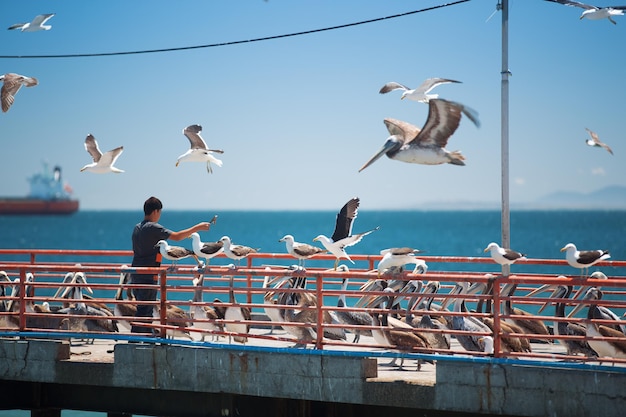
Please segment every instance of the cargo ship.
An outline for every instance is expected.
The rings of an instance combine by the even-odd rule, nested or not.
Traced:
[[[38,173],[27,179],[30,185],[30,193],[25,197],[0,197],[0,215],[24,215],[35,214],[39,215],[54,214],[70,214],[77,211],[79,207],[79,201],[72,198],[73,191],[69,185],[62,180],[61,169],[59,166],[55,166],[51,171],[45,163],[42,172]]]

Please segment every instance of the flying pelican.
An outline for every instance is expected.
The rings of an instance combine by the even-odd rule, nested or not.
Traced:
[[[305,260],[318,254],[327,252],[324,249],[311,245],[305,243],[295,242],[293,235],[288,234],[279,240],[279,242],[285,242],[287,251],[290,255],[298,259],[299,261],[298,265],[303,266]]]
[[[592,20],[598,20],[606,18],[612,23],[617,24],[612,18],[612,16],[620,16],[624,14],[622,10],[626,10],[626,6],[618,6],[600,7],[569,0],[545,0],[548,1],[558,3],[564,5],[577,7],[585,9],[581,14],[580,19],[586,18]]]
[[[426,264],[424,261],[416,258],[415,255],[422,251],[408,247],[403,247],[399,248],[391,248],[380,251],[382,257],[377,266],[378,276],[387,270],[404,267],[407,264],[413,264],[416,266],[420,263]]]
[[[3,81],[3,85],[0,91],[1,103],[3,112],[7,112],[14,102],[14,98],[15,96],[22,86],[30,87],[38,85],[38,80],[33,77],[29,77],[14,73],[7,73],[0,76],[0,81]]]
[[[484,252],[490,251],[490,255],[495,262],[501,265],[510,265],[514,263],[519,260],[526,260],[526,255],[508,248],[501,248],[496,242],[491,242],[484,250]]]
[[[611,155],[613,155],[613,151],[612,150],[608,145],[604,143],[599,140],[599,136],[594,132],[587,128],[586,129],[587,131],[591,137],[591,139],[588,139],[584,142],[588,145],[594,147],[599,147],[603,148],[608,151]]]
[[[80,170],[81,172],[86,171],[100,174],[109,173],[123,173],[124,171],[117,168],[114,165],[116,161],[123,151],[123,146],[118,147],[103,154],[100,150],[97,142],[95,138],[91,133],[86,138],[84,144],[85,148],[92,158],[93,162],[84,166]]]
[[[572,356],[577,354],[581,354],[588,357],[596,357],[597,353],[592,349],[587,341],[582,339],[563,339],[557,338],[558,342],[562,344],[566,349],[567,355]],[[587,329],[584,325],[577,323],[562,321],[558,321],[553,324],[554,334],[558,336],[578,336],[585,337]],[[530,296],[550,290],[552,290],[551,299],[568,299],[572,292],[573,287],[570,285],[555,285],[547,284],[527,294]],[[565,318],[565,302],[555,300],[555,316],[559,318]],[[549,304],[549,300],[540,310],[540,311]],[[565,278],[563,275],[558,278]]]
[[[359,169],[359,173],[385,154],[388,158],[404,162],[431,165],[449,163],[455,165],[466,165],[463,161],[465,157],[458,151],[449,152],[445,148],[449,139],[457,129],[464,113],[478,128],[480,124],[476,112],[468,107],[458,103],[441,99],[434,99],[429,101],[429,112],[427,120],[421,130],[412,124],[398,120],[389,118],[383,120],[390,134],[382,148]]]
[[[417,89],[412,89],[396,82],[391,82],[387,83],[380,89],[379,93],[384,94],[398,89],[403,90],[401,97],[401,99],[407,98],[409,100],[427,103],[432,99],[438,98],[438,94],[428,94],[431,90],[440,85],[450,83],[462,83],[459,81],[441,78],[427,78]]]
[[[569,243],[561,249],[561,252],[566,252],[566,259],[569,265],[573,267],[581,270],[581,274],[593,265],[606,259],[610,258],[610,254],[608,250],[591,250],[579,251],[573,243]]]
[[[236,260],[239,265],[241,259],[245,258],[251,254],[257,253],[259,249],[257,249],[243,245],[233,244],[229,236],[223,236],[220,240],[223,244],[223,249],[226,256],[231,259]]]
[[[216,256],[223,252],[223,247],[224,245],[222,241],[212,242],[202,242],[199,233],[195,232],[191,234],[192,242],[192,249],[194,254],[199,258],[204,258],[208,264],[211,259]]]
[[[613,338],[624,338],[625,334],[621,331],[609,326],[591,321],[595,319],[607,320],[597,304],[589,304],[589,308],[587,318],[589,321],[587,325],[587,330],[586,335],[590,338],[598,337]],[[626,359],[626,342],[618,340],[599,340],[589,339],[589,345],[597,353],[599,357],[608,357]],[[590,290],[593,294],[589,299],[601,300],[602,296],[602,291],[592,287]]]
[[[172,268],[176,265],[179,260],[184,259],[190,257],[194,257],[199,262],[198,258],[192,250],[179,246],[170,246],[166,240],[159,240],[155,246],[159,248],[160,253],[164,259],[172,260]]]
[[[362,334],[367,335],[371,335],[371,330],[358,328],[361,326],[372,326],[372,318],[370,314],[362,312],[353,311],[347,308],[346,297],[345,293],[341,293],[338,298],[336,314],[339,321],[344,324],[352,326],[349,330],[354,334],[353,343],[358,343]],[[342,281],[341,291],[343,292],[347,291],[349,278],[343,278]],[[340,265],[337,271],[348,272],[348,267],[344,265]]]
[[[51,25],[45,25],[46,22],[56,14],[52,13],[50,14],[41,14],[36,16],[31,22],[14,24],[9,27],[8,26],[8,30],[19,30],[22,32],[33,32],[43,30],[51,30]]]
[[[312,240],[321,242],[328,252],[332,253],[336,258],[334,267],[335,271],[341,258],[345,258],[354,264],[353,262],[345,251],[346,247],[352,246],[361,241],[363,237],[380,228],[378,227],[365,232],[353,235],[352,232],[353,221],[357,218],[360,201],[359,197],[354,197],[347,202],[338,213],[336,219],[336,223],[333,235],[329,238],[321,234]]]
[[[176,162],[176,166],[178,166],[180,162],[206,162],[207,166],[207,172],[212,173],[211,162],[220,167],[222,166],[222,161],[213,156],[213,153],[223,154],[224,150],[209,149],[200,134],[202,130],[202,126],[195,124],[197,125],[190,125],[183,130],[183,134],[186,136],[190,143],[191,148],[185,153],[179,156]]]
[[[225,327],[220,322],[219,324],[215,323],[215,320],[224,319],[224,317],[219,315],[216,309],[207,305],[202,305],[203,301],[203,294],[204,274],[200,273],[193,279],[192,283],[194,287],[194,294],[190,308],[190,317],[194,320],[193,327],[202,330],[212,332],[223,332]],[[200,335],[202,341],[204,341],[208,333],[202,332]],[[214,341],[219,339],[219,334],[213,334],[213,339]]]

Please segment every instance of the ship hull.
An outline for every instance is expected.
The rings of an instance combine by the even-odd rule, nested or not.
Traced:
[[[77,211],[79,207],[79,201],[70,199],[56,200],[51,200],[28,198],[0,198],[0,215],[35,215],[58,214],[71,214]]]

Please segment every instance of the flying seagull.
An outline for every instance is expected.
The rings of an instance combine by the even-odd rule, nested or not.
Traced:
[[[7,112],[14,102],[14,97],[23,85],[27,87],[31,87],[38,84],[38,80],[33,77],[29,77],[14,73],[7,73],[0,76],[0,81],[3,81],[3,85],[0,92],[2,107],[2,112]]]
[[[52,25],[45,25],[46,22],[56,14],[53,13],[51,14],[41,14],[36,16],[31,22],[14,24],[7,29],[10,30],[19,30],[23,32],[33,32],[43,30],[50,30]]]
[[[455,165],[466,165],[463,161],[465,157],[458,151],[449,152],[445,147],[449,139],[459,126],[463,113],[479,128],[480,124],[476,112],[468,107],[458,103],[441,99],[431,99],[429,103],[429,113],[426,122],[421,130],[412,124],[398,120],[389,118],[383,119],[390,135],[381,149],[360,168],[359,172],[363,170],[385,154],[390,158],[404,162],[431,165],[447,163]]]
[[[217,150],[209,149],[200,134],[202,130],[202,126],[195,124],[197,125],[190,125],[183,130],[183,134],[188,138],[191,146],[187,152],[178,157],[176,164],[177,167],[180,162],[207,162],[207,172],[212,173],[211,161],[219,167],[222,167],[222,161],[214,157],[212,153],[217,153],[224,154],[223,150]]]
[[[508,248],[504,248],[500,247],[497,243],[491,242],[484,250],[484,252],[490,251],[490,255],[495,262],[501,265],[510,265],[519,260],[526,260],[526,255]]]
[[[337,215],[336,220],[336,224],[334,232],[331,238],[321,234],[317,236],[314,240],[322,243],[326,250],[336,257],[334,268],[336,270],[340,259],[345,258],[354,264],[345,251],[346,247],[352,246],[361,241],[363,237],[380,228],[378,227],[362,233],[352,235],[352,227],[354,219],[357,217],[360,199],[356,197],[349,200],[342,208]]]
[[[303,266],[305,260],[315,255],[327,252],[324,249],[311,245],[304,243],[296,242],[292,235],[288,234],[279,240],[279,242],[285,242],[287,251],[291,255],[299,260],[299,265]]]
[[[438,94],[427,94],[436,87],[442,84],[453,83],[462,83],[459,81],[441,78],[428,78],[417,88],[413,89],[396,82],[391,82],[387,83],[380,89],[379,93],[384,94],[398,89],[403,90],[401,97],[401,99],[407,98],[411,100],[425,103],[429,103],[429,100],[438,98]]]
[[[601,147],[605,149],[613,156],[613,152],[609,146],[599,140],[599,136],[594,132],[587,128],[585,128],[591,137],[591,139],[586,139],[586,144],[593,147]]]
[[[565,0],[545,0],[564,5],[582,8],[585,9],[581,14],[580,19],[586,18],[592,20],[598,20],[606,18],[612,23],[617,24],[612,18],[612,16],[620,16],[624,14],[623,10],[626,10],[626,6],[614,6],[600,7],[586,4],[575,1]]]
[[[113,166],[117,159],[123,151],[123,146],[118,147],[103,154],[100,150],[97,142],[95,138],[91,133],[86,137],[84,146],[93,159],[93,162],[84,166],[80,171],[87,171],[100,174],[107,173],[122,173],[123,171]]]

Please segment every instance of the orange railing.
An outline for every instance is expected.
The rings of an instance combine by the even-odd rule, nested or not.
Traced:
[[[608,276],[606,280],[582,277],[577,269],[567,276],[545,273],[515,273],[517,265],[513,265],[511,275],[488,277],[484,271],[460,272],[446,270],[450,263],[488,265],[493,272],[494,262],[489,258],[443,257],[423,256],[430,269],[424,274],[403,273],[378,275],[374,269],[381,256],[351,255],[357,266],[345,272],[320,267],[325,264],[332,265],[334,259],[324,254],[307,261],[307,270],[296,273],[309,279],[306,288],[282,288],[276,291],[286,294],[308,294],[319,300],[316,306],[296,307],[299,311],[312,311],[315,318],[303,323],[291,321],[268,322],[265,311],[295,309],[291,305],[265,303],[263,297],[269,290],[263,287],[264,276],[289,277],[295,274],[285,267],[295,261],[287,254],[256,254],[246,259],[245,264],[232,269],[226,265],[210,265],[202,270],[205,281],[202,290],[205,298],[214,301],[192,301],[195,288],[191,281],[199,272],[194,264],[187,263],[171,268],[167,263],[158,268],[123,268],[121,264],[106,261],[108,257],[133,257],[129,251],[35,250],[0,250],[0,269],[5,271],[12,283],[3,282],[5,295],[0,298],[0,335],[26,337],[30,334],[53,337],[66,336],[92,338],[112,338],[108,331],[72,327],[73,322],[93,321],[130,322],[151,327],[163,334],[177,332],[197,340],[199,335],[231,337],[244,335],[230,330],[206,330],[199,327],[203,323],[226,326],[240,321],[222,317],[217,319],[167,315],[176,305],[186,312],[193,306],[222,307],[248,307],[254,315],[246,322],[253,328],[286,327],[312,330],[313,339],[303,341],[320,349],[359,349],[373,351],[377,348],[402,349],[403,353],[485,356],[486,352],[466,350],[454,343],[450,348],[384,346],[369,336],[353,344],[349,335],[346,340],[334,340],[323,337],[324,331],[341,330],[353,333],[354,325],[325,321],[324,317],[337,311],[337,297],[346,297],[345,311],[378,315],[382,313],[395,316],[401,322],[406,315],[408,299],[413,295],[378,289],[365,292],[360,288],[370,280],[379,279],[398,289],[411,280],[440,283],[439,291],[432,295],[434,303],[440,305],[463,297],[468,311],[455,312],[451,305],[446,309],[430,311],[430,315],[447,319],[449,324],[454,318],[491,319],[493,330],[483,332],[460,330],[448,327],[434,329],[395,327],[394,332],[449,335],[453,340],[472,335],[493,337],[494,357],[546,360],[575,360],[583,362],[598,362],[599,358],[569,354],[565,348],[558,348],[557,342],[580,341],[626,343],[626,335],[560,335],[511,331],[505,324],[512,319],[551,324],[562,322],[587,325],[626,326],[626,277],[621,274],[626,266],[624,261],[605,261],[591,270],[610,269],[619,273]],[[160,293],[156,302],[143,302],[115,299],[121,272],[139,272],[159,275],[159,282],[153,286],[125,284],[125,290],[153,287]],[[599,287],[604,295],[603,299],[548,299],[546,295],[527,296],[531,291],[544,284],[573,286],[573,294],[583,287]],[[159,312],[159,317],[142,322],[139,318],[109,314],[95,314],[97,305],[115,312],[115,304],[153,304]],[[93,296],[82,301],[93,309],[80,313],[66,308],[63,315],[57,312],[72,302],[53,297],[59,286],[93,290]],[[588,320],[586,307],[577,316],[564,318],[555,316],[554,302],[566,303],[566,313],[580,303],[586,306],[598,305],[616,312],[618,319],[596,318]],[[290,334],[267,334],[251,330],[247,335],[251,343],[257,342],[280,347],[303,340]],[[457,282],[493,284],[492,294],[455,295],[451,291]],[[390,311],[383,305],[356,304],[366,295],[396,302],[399,309]],[[569,268],[564,260],[529,259],[523,265]],[[511,351],[506,340],[531,341],[532,351]],[[65,273],[81,271],[87,276],[87,282],[62,283]],[[626,351],[623,356],[601,357],[600,362],[626,364]],[[510,296],[499,294],[505,284],[517,284],[516,293]],[[114,338],[132,340],[136,335],[119,328]],[[475,311],[479,302],[493,305],[491,312]],[[380,330],[380,326],[372,324],[359,327],[365,333]],[[527,311],[523,313],[503,309],[507,302]],[[235,304],[229,301],[231,275]],[[217,257],[212,263],[229,263],[228,259]],[[344,278],[350,279],[346,290],[340,289]],[[549,300],[551,304],[540,313],[539,309]],[[31,283],[26,280],[29,273],[35,276]],[[45,302],[50,310],[42,309]],[[416,310],[413,315],[425,314]]]

